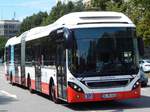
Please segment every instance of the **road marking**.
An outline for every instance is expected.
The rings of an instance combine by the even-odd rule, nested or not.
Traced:
[[[7,92],[3,90],[0,90],[0,92],[4,94],[9,97],[11,97],[15,99],[17,99],[17,96],[13,94]]]

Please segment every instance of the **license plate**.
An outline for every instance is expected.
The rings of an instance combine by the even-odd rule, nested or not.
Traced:
[[[109,93],[105,93],[107,94],[103,94],[102,97],[103,98],[113,98],[117,96],[117,94]]]
[[[88,93],[86,94],[85,95],[85,99],[92,99],[93,98],[93,94],[89,93]]]

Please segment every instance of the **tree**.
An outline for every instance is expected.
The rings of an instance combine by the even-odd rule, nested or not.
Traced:
[[[33,16],[26,17],[23,21],[21,25],[20,32],[21,33],[22,33],[32,28],[39,26],[41,26],[44,19],[45,20],[46,19],[48,15],[47,12],[40,12],[36,14],[31,15]]]
[[[4,50],[6,42],[7,42],[7,38],[1,36],[0,39],[0,58],[2,58],[4,54]]]
[[[75,6],[73,10],[74,11],[78,12],[86,10],[85,9],[85,7],[82,1],[83,0],[81,0],[77,2],[76,1]]]
[[[84,10],[84,6],[82,2],[83,1],[79,1],[75,3],[74,3],[70,1],[66,4],[62,3],[63,2],[58,2],[56,6],[53,7],[49,15],[46,19],[46,21],[45,19],[42,23],[43,25],[47,25],[52,23],[56,21],[56,20],[64,15],[69,13],[72,12],[83,11]]]
[[[138,36],[143,37],[144,41],[145,41],[145,45],[148,46],[150,45],[150,13],[147,13],[137,24],[137,32]]]
[[[111,0],[91,0],[91,3],[92,7],[90,7],[95,9],[96,8],[99,10],[105,11],[107,6],[107,2]]]
[[[2,48],[3,50],[8,39],[6,38],[1,36],[0,39],[0,51]]]
[[[137,36],[142,37],[144,39],[145,43],[146,46],[150,45],[150,27],[149,29],[150,23],[150,11],[149,13],[150,7],[150,0],[130,0],[129,3],[127,10],[127,13],[135,24],[136,24],[137,28]]]
[[[127,5],[126,2],[124,2],[120,0],[115,0],[113,1],[108,1],[106,6],[106,10],[109,11],[114,11],[121,12],[125,12],[126,10]]]
[[[58,2],[56,6],[53,7],[49,15],[46,19],[46,20],[42,22],[43,25],[47,25],[52,23],[56,20],[62,15],[63,15],[64,11],[64,9],[65,5],[60,2]]]

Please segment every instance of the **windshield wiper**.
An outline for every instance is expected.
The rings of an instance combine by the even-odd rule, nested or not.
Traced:
[[[84,78],[90,75],[89,74],[93,75],[91,74],[93,74],[92,70],[88,71],[85,71],[78,75],[80,76],[77,77],[81,77],[80,81],[83,81]]]

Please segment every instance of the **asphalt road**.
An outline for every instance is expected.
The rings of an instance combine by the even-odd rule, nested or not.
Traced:
[[[61,104],[56,104],[49,100],[48,97],[39,93],[32,94],[27,90],[17,86],[12,86],[5,80],[3,71],[3,67],[0,66],[0,112],[150,112],[150,86],[143,88],[142,89],[142,95],[140,99],[135,99],[123,101],[100,102],[88,103],[71,104],[71,105],[65,103]]]

